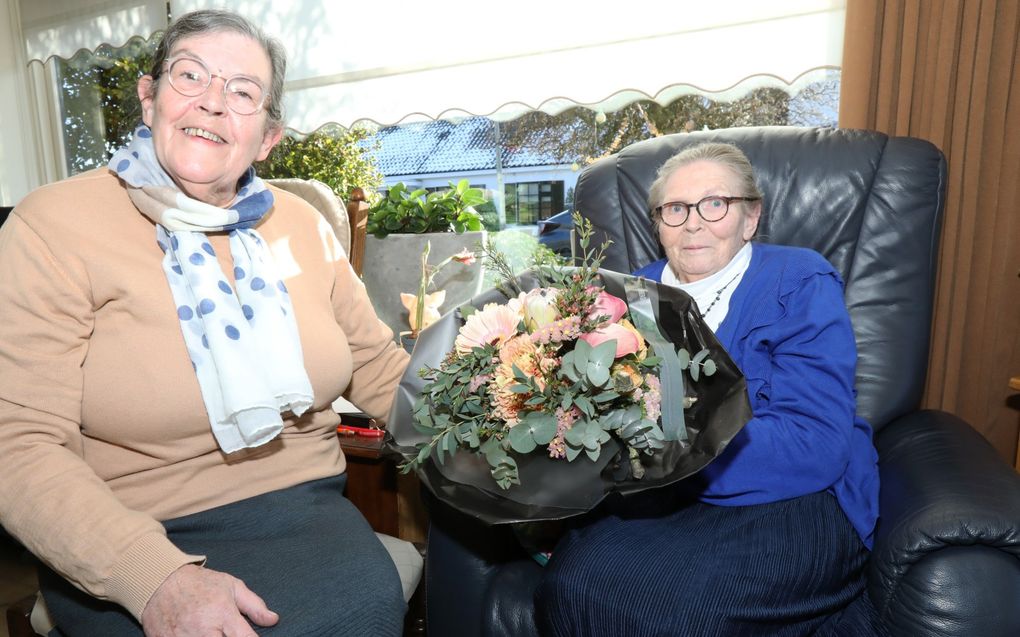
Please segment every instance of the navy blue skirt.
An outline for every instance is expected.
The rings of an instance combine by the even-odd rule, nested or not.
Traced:
[[[405,607],[398,573],[393,562],[360,512],[342,494],[347,478],[345,474],[292,487],[164,522],[169,539],[186,553],[207,555],[207,567],[239,578],[281,616],[274,627],[254,627],[258,634],[279,637],[401,635]],[[119,605],[94,599],[45,568],[40,571],[40,585],[48,607],[58,627],[51,637],[140,637],[144,634],[138,622]]]
[[[831,494],[819,493],[786,501],[754,506],[728,507],[692,502],[666,507],[672,511],[661,515],[662,501],[651,507],[632,506],[569,531],[557,545],[536,594],[536,618],[544,634],[560,636],[611,637],[669,635],[700,637],[835,635],[850,637],[880,635],[884,632],[864,590],[864,572],[869,553]]]

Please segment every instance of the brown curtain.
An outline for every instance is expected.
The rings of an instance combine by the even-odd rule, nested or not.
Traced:
[[[948,179],[929,373],[924,406],[953,412],[971,423],[1012,463],[1017,456],[1019,415],[1016,398],[1007,384],[1010,377],[1020,375],[1020,70],[1020,3],[1015,0],[848,0],[841,85],[839,122],[841,127],[872,129],[890,134],[928,139],[942,149],[948,160]]]

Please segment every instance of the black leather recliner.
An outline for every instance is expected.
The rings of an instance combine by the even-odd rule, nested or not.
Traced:
[[[940,228],[946,185],[946,162],[941,152],[929,142],[865,131],[766,127],[672,135],[637,143],[586,168],[576,187],[575,206],[612,244],[603,267],[627,273],[662,256],[645,211],[647,190],[659,165],[680,149],[702,141],[727,141],[742,147],[755,167],[765,200],[758,241],[811,247],[827,257],[843,276],[859,352],[857,374],[858,410],[875,427],[881,477],[880,515],[869,572],[868,592],[891,635],[977,637],[1020,636],[1020,477],[972,427],[950,413],[918,410],[926,374]],[[532,597],[542,569],[522,552],[507,528],[487,528],[432,500],[426,569],[427,626],[429,635],[536,635]]]

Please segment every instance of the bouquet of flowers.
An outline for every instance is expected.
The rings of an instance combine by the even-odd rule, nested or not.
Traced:
[[[415,470],[438,497],[481,519],[493,522],[560,518],[588,510],[611,491],[629,492],[672,482],[706,465],[750,418],[741,375],[707,329],[696,314],[686,310],[691,300],[679,289],[661,293],[657,283],[599,270],[606,246],[589,250],[591,227],[578,217],[576,222],[583,254],[580,266],[570,269],[539,262],[531,272],[516,278],[500,253],[488,250],[489,265],[504,275],[500,287],[465,307],[421,333],[408,374],[390,420],[391,447],[404,457],[403,470]],[[705,413],[700,421],[687,415],[703,398],[683,377],[709,385],[703,393],[714,403],[739,403],[708,433],[713,413]],[[656,312],[663,297],[687,302],[680,320],[668,322],[667,332],[680,328],[681,338],[666,338]]]

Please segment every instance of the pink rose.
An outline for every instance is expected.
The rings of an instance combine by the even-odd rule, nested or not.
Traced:
[[[627,305],[623,300],[604,291],[601,291],[598,296],[588,318],[594,319],[600,316],[609,316],[608,323],[615,323],[619,321],[627,311]]]
[[[615,358],[619,358],[639,351],[643,344],[636,332],[622,325],[616,323],[612,323],[592,332],[583,334],[579,337],[593,347],[597,346],[607,341],[615,339],[616,343]]]

